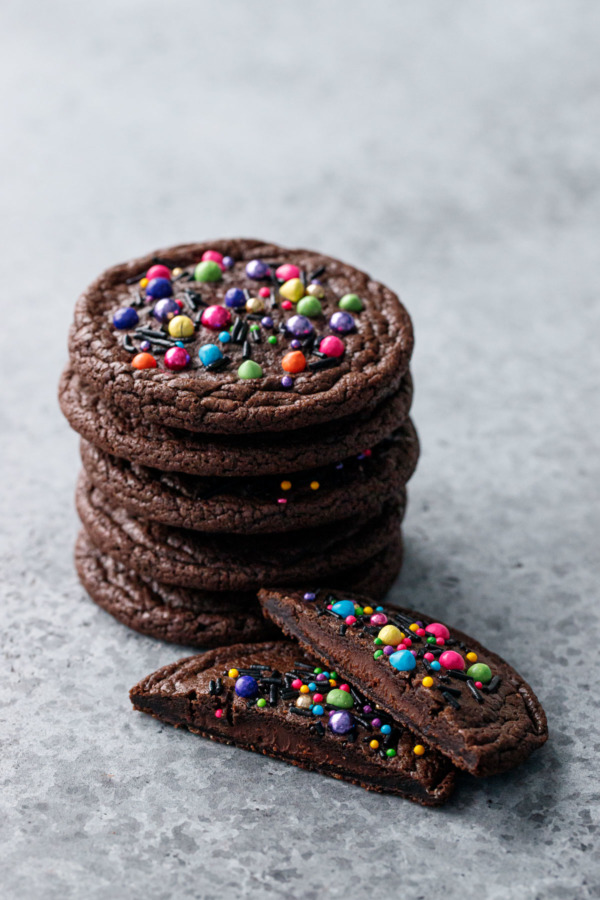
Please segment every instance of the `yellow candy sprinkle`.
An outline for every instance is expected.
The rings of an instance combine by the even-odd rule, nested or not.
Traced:
[[[282,490],[287,491],[291,489],[292,485],[293,484],[289,481],[282,481],[280,485],[280,486]]]
[[[413,632],[415,632],[418,630],[419,626],[415,623],[414,623],[409,626],[409,630]]]
[[[432,677],[428,676],[427,676],[423,678],[422,682],[423,686],[428,687],[426,688],[432,687],[434,682]]]
[[[337,685],[337,681],[334,679],[329,679],[329,684],[333,687],[335,687]]]
[[[396,646],[402,642],[405,636],[396,626],[388,624],[382,627],[377,636],[385,644],[393,646]]]
[[[287,281],[280,287],[279,292],[284,298],[295,303],[299,301],[305,294],[305,288],[303,283],[298,277]]]
[[[417,744],[413,749],[414,754],[418,756],[420,756],[424,755],[425,751],[425,747],[423,745]]]
[[[372,614],[373,612],[373,608],[369,606],[365,606],[362,611],[366,614]]]
[[[302,685],[300,688],[300,693],[305,694],[309,692],[309,688],[308,685]]]
[[[239,674],[239,671],[235,668],[233,668],[228,671],[228,676],[231,678],[237,678]]]
[[[470,652],[466,654],[466,658],[469,662],[474,663],[476,662],[478,658],[477,654],[473,652]]]
[[[318,490],[320,487],[320,485],[318,481],[312,481],[310,484],[311,489],[314,490]]]
[[[374,750],[378,749],[380,745],[378,740],[371,740],[369,744],[370,748]]]
[[[149,282],[147,278],[145,277],[140,280],[139,284],[141,288],[145,288],[148,284]]]
[[[175,338],[190,337],[194,335],[195,329],[193,321],[187,315],[178,315],[169,321],[168,330],[170,335]]]

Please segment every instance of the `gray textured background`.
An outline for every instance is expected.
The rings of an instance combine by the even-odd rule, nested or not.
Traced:
[[[1,876],[6,898],[141,898],[328,897],[561,898],[600,897],[598,823],[598,499],[599,70],[600,6],[595,2],[311,2],[37,2],[3,3],[0,18],[0,72],[5,89],[0,109],[2,366],[2,690],[0,694]],[[104,266],[171,242],[239,234],[316,247],[367,268],[400,291],[416,321],[416,418],[424,446],[406,525],[408,562],[395,596],[466,629],[507,657],[533,683],[549,713],[552,741],[519,771],[478,783],[466,779],[447,808],[432,812],[177,732],[130,711],[126,690],[141,677],[182,651],[129,633],[85,599],[70,561],[76,523],[72,502],[78,443],[59,415],[55,395],[72,307],[79,290]]]

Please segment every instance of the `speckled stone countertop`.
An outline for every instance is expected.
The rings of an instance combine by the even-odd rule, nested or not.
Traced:
[[[599,125],[598,119],[600,8],[590,2],[437,3],[270,3],[110,0],[102,4],[33,0],[0,10],[0,68],[3,80],[0,151],[3,328],[0,333],[2,516],[1,523],[0,880],[6,900],[220,898],[471,898],[531,900],[600,897],[598,826],[598,557],[600,458],[598,443]],[[369,270],[400,292],[416,321],[415,416],[424,448],[406,520],[406,567],[393,596],[465,629],[506,657],[532,683],[548,712],[552,740],[517,772],[477,783],[465,777],[447,808],[430,811],[178,732],[130,710],[127,689],[142,676],[185,653],[128,632],[87,600],[74,575],[71,553],[77,526],[72,499],[78,461],[77,441],[59,414],[55,395],[73,304],[80,289],[105,266],[160,245],[229,234],[253,236],[321,249]]]

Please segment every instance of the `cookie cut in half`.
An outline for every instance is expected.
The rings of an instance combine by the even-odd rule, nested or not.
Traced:
[[[379,709],[361,692],[340,680],[336,672],[324,670],[313,661],[304,657],[295,644],[283,641],[260,644],[239,644],[185,659],[160,669],[131,689],[130,698],[134,707],[176,727],[181,726],[213,740],[250,750],[359,785],[369,790],[392,793],[429,806],[441,804],[451,795],[455,779],[454,766],[438,752],[417,742],[413,734],[388,713]]]
[[[515,767],[546,741],[548,734],[545,713],[531,688],[509,664],[465,634],[418,612],[387,606],[373,606],[363,597],[337,591],[291,591],[264,589],[259,592],[259,600],[265,614],[288,636],[297,640],[303,650],[327,668],[333,668],[399,722],[412,730],[423,742],[435,747],[458,767],[478,776],[492,775]]]

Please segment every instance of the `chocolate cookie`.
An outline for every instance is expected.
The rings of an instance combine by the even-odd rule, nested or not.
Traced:
[[[368,275],[340,261],[308,250],[292,250],[254,240],[239,239],[177,246],[111,268],[98,277],[78,300],[69,342],[71,360],[76,372],[111,404],[147,422],[206,433],[236,434],[304,428],[367,410],[395,392],[408,367],[413,346],[411,319],[395,294]]]
[[[353,680],[357,687],[395,718],[438,749],[458,767],[478,776],[494,774],[515,767],[546,741],[548,734],[545,714],[533,691],[511,666],[468,636],[417,612],[391,607],[365,608],[365,599],[338,592],[277,591],[266,589],[258,593],[264,613],[288,635],[296,639],[304,650],[328,668],[334,668],[344,679]]]
[[[296,645],[284,641],[254,645],[240,644],[185,659],[159,670],[131,689],[130,698],[134,707],[176,727],[183,726],[204,737],[283,760],[375,791],[392,793],[429,806],[442,804],[451,794],[455,779],[453,767],[439,753],[428,747],[423,755],[415,754],[415,736],[394,718],[379,710],[350,684],[339,690],[335,677],[328,681],[319,667],[302,657]]]
[[[77,488],[77,509],[84,526],[95,544],[103,551],[148,578],[156,578],[161,582],[208,590],[256,590],[264,584],[275,583],[291,584],[309,577],[326,579],[365,562],[384,548],[399,528],[404,509],[403,502],[392,503],[374,519],[361,523],[352,520],[325,527],[268,536],[209,535],[134,518],[120,508],[113,507],[100,491],[91,485],[82,473]]]
[[[398,391],[370,413],[286,434],[231,436],[209,436],[151,425],[115,412],[99,395],[91,393],[69,367],[63,374],[59,390],[61,408],[73,428],[83,437],[106,452],[164,471],[173,471],[206,476],[239,476],[300,471],[337,462],[375,446],[404,423],[408,415],[412,398],[412,384],[410,373],[406,373]]]
[[[123,624],[147,636],[174,643],[206,648],[241,641],[263,640],[271,636],[274,629],[262,616],[255,592],[204,591],[159,583],[151,579],[147,580],[132,570],[99,550],[82,529],[78,537],[75,550],[76,567],[82,584],[95,602]],[[359,591],[366,591],[375,598],[383,598],[396,578],[401,565],[402,547],[399,536],[381,552],[361,566],[348,570],[339,580]]]
[[[274,476],[216,478],[162,472],[107,454],[85,441],[81,441],[81,456],[88,478],[109,499],[133,515],[168,524],[202,531],[243,533],[280,532],[319,526],[347,518],[365,519],[376,515],[390,497],[397,496],[414,471],[419,451],[418,439],[411,420],[372,450],[338,463],[298,473],[291,477],[286,473]]]
[[[145,635],[174,643],[200,647],[212,647],[235,642],[250,642],[267,639],[274,634],[275,628],[263,618],[255,593],[229,592],[205,592],[145,581],[137,574],[99,551],[82,530],[76,542],[75,553],[76,568],[82,584],[95,602],[120,622]]]

